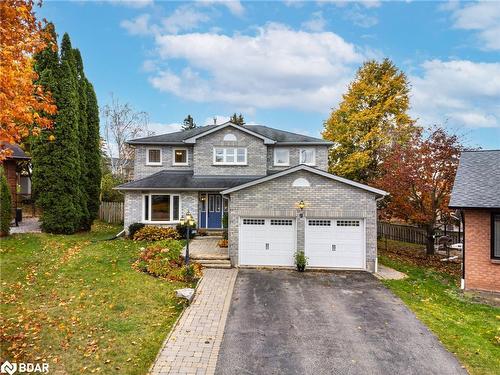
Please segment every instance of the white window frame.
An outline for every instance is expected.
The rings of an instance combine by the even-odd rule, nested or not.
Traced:
[[[189,164],[189,149],[187,148],[177,147],[172,149],[172,165],[177,166],[188,166]],[[183,162],[179,163],[175,161],[175,152],[177,151],[185,151],[186,153],[186,162]]]
[[[146,149],[146,165],[151,166],[161,166],[162,164],[163,157],[162,152],[162,148],[156,147],[150,147]],[[160,152],[160,161],[158,162],[150,162],[149,157],[149,152],[152,150],[159,150]]]
[[[182,200],[180,194],[158,193],[152,193],[148,194],[143,194],[142,203],[142,219],[143,223],[152,224],[175,224],[179,223],[182,213]],[[179,219],[177,220],[162,221],[152,220],[152,196],[156,195],[170,196],[170,217],[173,218],[173,197],[176,196],[179,198],[179,210],[178,215]],[[148,195],[148,210],[149,218],[147,219],[145,218],[144,199]]]
[[[243,147],[214,147],[213,150],[213,164],[216,165],[247,165],[247,148]],[[230,149],[234,150],[234,155],[235,161],[233,162],[228,162],[226,161],[227,157],[227,150]],[[243,149],[245,153],[244,154],[244,160],[243,162],[239,162],[237,161],[238,149]],[[216,159],[216,151],[218,150],[223,150],[223,162],[217,162]]]
[[[304,147],[306,148],[301,148],[299,151],[299,164],[302,164],[311,166],[315,166],[316,164],[316,149],[312,147]],[[307,163],[303,162],[302,157],[302,152],[306,150],[312,150],[313,152],[313,160],[311,163]]]
[[[289,166],[290,164],[290,149],[288,148],[274,148],[273,156],[274,162],[274,166]],[[279,149],[281,151],[286,150],[288,153],[288,161],[285,163],[278,163],[277,159],[278,159],[276,154]]]

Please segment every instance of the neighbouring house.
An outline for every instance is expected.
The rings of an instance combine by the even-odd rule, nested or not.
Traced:
[[[135,147],[134,181],[121,185],[117,188],[125,193],[125,229],[134,222],[158,225],[175,225],[188,210],[193,215],[199,228],[220,230],[223,225],[223,215],[228,215],[228,252],[233,266],[294,266],[294,251],[303,249],[309,258],[309,267],[377,270],[377,212],[376,201],[388,193],[378,189],[339,177],[328,173],[328,150],[332,143],[324,140],[258,125],[239,126],[228,122],[220,125],[211,125],[185,131],[130,140],[129,144]]]
[[[0,147],[12,150],[10,154],[2,163],[5,172],[11,195],[13,212],[17,206],[18,200],[18,185],[20,188],[19,194],[22,194],[24,190],[31,192],[31,184],[25,180],[25,176],[23,176],[19,167],[19,162],[31,160],[18,145],[3,143]]]
[[[462,283],[462,288],[500,292],[500,150],[464,151],[461,156],[449,204],[451,208],[460,210],[464,228],[464,247]]]

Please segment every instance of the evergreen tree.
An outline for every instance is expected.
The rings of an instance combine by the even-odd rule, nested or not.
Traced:
[[[335,143],[330,150],[329,161],[329,172],[362,182],[368,181],[380,175],[380,165],[395,144],[406,143],[415,129],[414,122],[407,113],[409,109],[409,85],[406,75],[401,71],[387,58],[381,62],[373,61],[366,62],[358,71],[355,79],[350,85],[347,93],[343,95],[343,100],[325,123],[323,137]]]
[[[42,208],[41,225],[43,230],[52,233],[73,233],[81,228],[82,216],[82,196],[80,186],[81,169],[79,149],[78,126],[79,118],[78,87],[76,77],[76,64],[69,36],[65,33],[61,46],[61,57],[58,63],[50,46],[44,51],[35,57],[36,62],[35,66],[40,76],[40,82],[44,85],[53,93],[58,110],[52,131],[47,131],[39,138],[34,146],[33,155],[33,188],[36,192],[37,204]]]
[[[188,130],[196,128],[197,126],[193,119],[191,115],[188,115],[183,121],[182,130]]]
[[[230,118],[230,120],[229,121],[234,124],[242,126],[246,124],[245,123],[243,115],[240,113],[238,116],[235,112]]]
[[[88,228],[89,230],[92,223],[98,216],[101,178],[102,174],[101,165],[100,135],[99,112],[97,98],[92,84],[87,79],[87,131],[86,150],[87,172],[87,191],[89,219]]]
[[[6,176],[4,170],[2,166],[0,166],[0,236],[8,235],[10,231],[10,223],[12,219],[11,195]]]

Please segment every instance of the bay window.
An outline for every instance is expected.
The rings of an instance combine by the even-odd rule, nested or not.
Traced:
[[[247,148],[214,148],[214,154],[213,163],[216,165],[247,165]]]
[[[175,222],[179,220],[180,216],[180,195],[164,194],[149,194],[144,196],[144,221],[151,222]]]

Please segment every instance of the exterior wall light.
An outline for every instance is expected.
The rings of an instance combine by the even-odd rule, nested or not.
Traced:
[[[302,211],[305,207],[305,203],[302,199],[298,204],[298,208]]]

